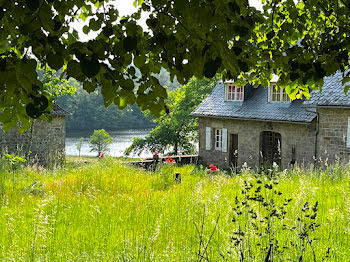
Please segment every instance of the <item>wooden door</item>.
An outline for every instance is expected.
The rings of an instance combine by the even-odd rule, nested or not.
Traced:
[[[265,165],[268,166],[272,166],[274,162],[280,166],[281,164],[281,134],[275,132],[267,131],[263,131],[260,136],[260,163]]]

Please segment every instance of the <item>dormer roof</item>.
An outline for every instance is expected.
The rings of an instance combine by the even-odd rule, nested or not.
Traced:
[[[224,89],[225,87],[223,83],[219,83],[215,87],[212,92],[192,113],[192,115],[197,116],[240,119],[282,122],[310,123],[316,116],[315,112],[310,112],[300,105],[305,101],[301,100],[297,100],[287,104],[283,103],[268,103],[268,89],[261,86],[258,88],[252,88],[250,97],[241,103],[239,103],[224,101]]]

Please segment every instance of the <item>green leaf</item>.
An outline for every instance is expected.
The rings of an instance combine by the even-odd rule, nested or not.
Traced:
[[[144,2],[144,0],[134,0],[133,5],[135,8],[138,6],[142,5]]]
[[[0,9],[0,22],[4,16],[5,12],[3,8],[1,6]]]
[[[0,71],[5,71],[6,69],[6,58],[0,58]]]
[[[76,61],[72,60],[68,63],[67,68],[67,72],[68,76],[75,78],[77,80],[81,81],[85,81],[85,78],[81,71],[79,63]]]
[[[350,81],[350,76],[346,76],[342,78],[342,85],[344,85]]]
[[[165,88],[164,87],[160,85],[156,85],[154,89],[153,87],[153,90],[157,96],[165,99],[169,96],[168,95]]]
[[[34,103],[29,103],[26,107],[26,112],[28,116],[34,119],[35,119],[39,118],[42,114],[42,113],[37,106],[36,107]]]
[[[135,48],[136,50],[137,44],[137,37],[135,36],[129,36],[125,38],[124,39],[123,44],[123,48],[124,48],[126,52],[130,52],[134,50]]]
[[[83,28],[83,30],[84,34],[88,34],[90,31],[90,29],[86,24]]]
[[[49,53],[47,56],[47,62],[49,66],[53,69],[58,70],[62,68],[64,64],[64,60],[61,54],[59,54]]]
[[[113,28],[110,26],[108,25],[104,27],[102,31],[102,32],[104,36],[109,37],[112,35],[113,35]]]
[[[94,92],[96,89],[96,84],[86,81],[85,83],[84,81],[83,88],[89,93]]]
[[[99,73],[100,69],[100,64],[98,60],[98,59],[93,57],[93,58],[90,59],[86,58],[82,59],[80,63],[80,67],[83,73],[89,78],[91,78],[95,76]]]
[[[350,85],[346,85],[344,88],[344,92],[346,96],[350,88]]]
[[[238,62],[238,65],[241,71],[244,72],[248,72],[249,70],[248,64],[246,62],[239,59],[237,62]]]
[[[122,89],[127,90],[133,90],[134,88],[134,82],[130,79],[127,79],[119,81],[119,84]]]
[[[40,0],[26,0],[26,3],[29,9],[33,11],[34,11],[39,8],[40,2]]]
[[[214,77],[218,69],[220,68],[221,64],[222,61],[220,57],[217,57],[215,60],[211,59],[210,59],[206,62],[204,66],[203,73],[205,77],[210,78]]]
[[[93,19],[95,18],[91,18],[89,22],[89,28],[94,31],[98,31],[101,27],[102,23],[102,21],[98,19],[98,20]]]
[[[229,2],[228,4],[229,8],[233,13],[240,14],[240,8],[234,0],[233,2]]]

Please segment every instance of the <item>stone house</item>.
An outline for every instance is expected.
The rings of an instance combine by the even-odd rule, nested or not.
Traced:
[[[348,161],[350,156],[350,97],[345,95],[342,83],[342,74],[338,73],[330,77],[325,77],[322,92],[312,90],[310,100],[303,99],[291,101],[284,90],[276,89],[277,78],[272,79],[269,88],[260,87],[254,88],[248,84],[241,88],[235,86],[233,82],[218,83],[209,96],[193,111],[192,115],[199,117],[199,157],[204,164],[216,164],[222,168],[227,168],[235,166],[241,167],[244,163],[251,167],[258,167],[263,164],[271,166],[274,162],[285,168],[294,163],[305,164],[315,163],[315,159],[330,162],[337,160]]]
[[[50,164],[62,164],[65,157],[65,138],[66,134],[65,121],[65,116],[69,115],[69,113],[57,104],[53,104],[53,110],[51,111],[52,121],[48,122],[38,119],[33,121],[32,126],[30,129],[21,134],[19,133],[16,127],[5,133],[0,130],[0,145],[1,155],[8,153],[26,157],[30,163],[37,163],[46,166]]]

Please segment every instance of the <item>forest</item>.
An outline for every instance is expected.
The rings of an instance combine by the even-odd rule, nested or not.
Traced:
[[[71,113],[71,115],[66,117],[66,124],[67,132],[76,131],[89,131],[101,128],[112,131],[116,130],[139,129],[147,129],[155,127],[153,120],[154,116],[146,116],[139,108],[136,104],[127,106],[124,110],[120,110],[117,106],[113,104],[106,108],[103,102],[103,96],[100,88],[93,92],[88,93],[79,82],[71,78],[66,82],[75,89],[75,93],[61,96],[57,99],[57,103]],[[158,75],[155,75],[163,87],[164,85],[169,91],[174,90],[181,85],[175,79],[172,83],[169,73],[163,68]]]

